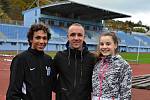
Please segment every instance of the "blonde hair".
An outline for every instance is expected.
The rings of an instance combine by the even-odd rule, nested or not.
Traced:
[[[85,30],[83,26],[79,23],[74,23],[70,25],[68,29],[68,32],[72,26],[77,26],[81,27],[84,31],[85,33]]]

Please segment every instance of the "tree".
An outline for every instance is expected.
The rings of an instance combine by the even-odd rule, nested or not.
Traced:
[[[141,26],[142,25],[142,21],[140,19],[137,24]]]
[[[9,0],[0,0],[0,18],[3,19],[7,19],[8,20],[9,19],[10,21],[11,17],[9,16],[9,12],[11,12],[11,9]]]
[[[4,12],[0,7],[0,19],[10,20],[11,18],[6,14],[8,13],[4,13]]]
[[[0,8],[5,12],[10,12],[11,8],[10,10],[11,6],[10,8],[10,4],[9,0],[0,0],[0,3],[1,7]]]

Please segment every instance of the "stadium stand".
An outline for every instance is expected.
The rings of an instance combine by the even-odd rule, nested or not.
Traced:
[[[131,46],[131,45],[134,46],[138,46],[138,41],[133,37],[135,36],[128,34],[130,33],[126,33],[122,31],[118,31],[117,34],[117,35],[120,39],[122,42],[124,40],[126,45]]]
[[[4,33],[2,32],[0,32],[0,39],[6,39],[6,37]]]
[[[117,18],[130,17],[129,15],[123,14],[117,12],[111,11],[97,7],[96,7],[91,4],[86,4],[80,3],[74,0],[69,0],[67,1],[57,2],[39,7],[34,7],[36,8],[29,9],[23,12],[24,18],[24,23],[25,24],[21,25],[3,24],[2,22],[0,25],[0,50],[17,50],[17,49],[21,50],[25,50],[28,46],[28,44],[26,38],[26,34],[31,24],[36,23],[43,23],[49,26],[50,32],[52,35],[52,37],[49,42],[47,47],[46,48],[47,51],[57,51],[65,49],[65,44],[67,40],[67,29],[70,24],[76,22],[80,23],[85,27],[86,31],[86,41],[89,48],[89,50],[95,50],[98,43],[98,37],[101,32],[105,31],[109,31],[104,25],[103,20]],[[126,33],[122,31],[116,31],[117,35],[120,39],[119,47],[119,51],[128,52],[138,52],[136,51],[145,52],[150,52],[150,38],[145,35],[136,34]],[[143,41],[141,42],[140,43],[140,49],[139,46],[139,41]]]
[[[50,28],[54,33],[52,34],[58,34],[60,36],[66,37],[66,34],[67,32],[61,28],[57,26],[51,26]]]
[[[26,40],[26,34],[29,28],[21,26],[13,25],[4,24],[0,24],[0,32],[3,33],[3,37],[6,39],[17,39],[17,38],[21,40]]]
[[[150,46],[150,37],[142,33],[134,33],[133,36],[140,39],[143,44],[147,46]]]

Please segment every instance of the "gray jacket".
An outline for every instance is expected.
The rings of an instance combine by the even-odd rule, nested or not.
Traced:
[[[104,58],[101,59],[103,60],[98,61],[94,68],[92,78],[92,84],[93,92],[93,96],[96,96],[104,98],[118,98],[120,100],[130,100],[131,98],[131,93],[132,75],[131,76],[132,71],[130,65],[119,55],[115,55],[117,56],[108,56]]]

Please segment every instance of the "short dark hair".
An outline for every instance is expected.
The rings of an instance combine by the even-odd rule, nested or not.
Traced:
[[[47,32],[47,35],[48,41],[51,37],[51,35],[49,31],[48,27],[46,27],[46,25],[39,23],[41,24],[35,24],[31,25],[31,26],[27,34],[28,42],[31,47],[31,42],[29,41],[33,39],[34,32],[36,32],[40,30],[43,30],[46,34]]]
[[[69,26],[68,30],[69,32],[70,27],[74,26],[78,26],[83,28],[84,32],[85,31],[84,27],[79,23],[73,23]]]

